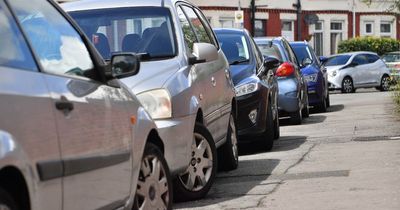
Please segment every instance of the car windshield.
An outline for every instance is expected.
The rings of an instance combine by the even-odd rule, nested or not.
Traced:
[[[389,53],[391,54],[387,54],[382,57],[382,59],[386,62],[400,62],[400,52],[399,54],[395,53]]]
[[[176,47],[175,36],[172,29],[171,13],[168,8],[146,7],[135,7],[133,8],[118,8],[80,11],[70,12],[71,15],[91,40],[99,52],[105,59],[109,59],[113,53],[122,52],[130,52],[143,54],[142,58],[151,59],[164,59],[176,56]]]
[[[307,46],[297,45],[291,45],[291,46],[294,51],[298,61],[302,63],[306,58],[310,59],[312,61],[314,60],[308,47]]]
[[[350,59],[351,55],[336,55],[338,56],[334,56],[329,58],[328,59],[324,64],[326,66],[330,66],[345,65],[348,61]]]
[[[230,64],[233,65],[241,64],[249,62],[250,55],[249,54],[249,50],[245,36],[241,34],[233,34],[217,33],[217,37],[222,49]]]

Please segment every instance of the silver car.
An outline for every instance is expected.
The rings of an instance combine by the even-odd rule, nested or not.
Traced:
[[[229,65],[205,17],[199,9],[186,1],[170,0],[91,0],[63,4],[63,8],[68,11],[92,41],[105,59],[109,60],[111,55],[120,51],[128,51],[137,53],[141,55],[141,72],[136,76],[121,80],[134,92],[155,121],[161,137],[165,143],[165,155],[172,174],[176,176],[175,182],[176,200],[192,200],[204,197],[209,190],[214,179],[217,167],[217,152],[216,148],[220,148],[219,164],[227,170],[237,168],[238,162],[236,131],[234,119],[235,115],[235,106],[234,91],[229,72]]]
[[[116,79],[136,75],[139,68],[139,58],[131,53],[113,55],[110,65],[106,66],[90,42],[57,5],[51,1],[37,0],[18,0],[8,1],[0,0],[0,75],[0,209],[65,210],[88,209],[131,209],[134,204],[136,209],[170,209],[172,204],[172,185],[167,164],[162,153],[165,147],[150,116],[126,87]]]
[[[342,93],[351,93],[355,92],[357,88],[365,88],[376,87],[378,90],[385,91],[389,90],[390,86],[390,71],[386,65],[378,55],[372,52],[353,52],[335,55],[328,58],[322,63],[326,66],[328,73],[329,89],[338,89],[342,91]]]

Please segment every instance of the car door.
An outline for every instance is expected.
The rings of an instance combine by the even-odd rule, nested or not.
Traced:
[[[54,112],[60,145],[63,168],[63,210],[81,209],[115,208],[123,205],[130,193],[131,173],[131,138],[129,118],[125,112],[125,104],[126,96],[118,89],[88,78],[97,73],[93,62],[85,44],[77,31],[57,10],[54,5],[44,1],[32,0],[28,6],[24,0],[14,0],[9,2],[15,8],[15,12],[39,62],[46,84],[50,90],[53,106],[47,112]]]
[[[35,187],[35,197],[31,197],[30,209],[40,209],[45,210],[58,209],[62,209],[62,181],[59,175],[62,171],[50,163],[59,163],[61,159],[54,114],[52,110],[53,105],[51,97],[42,74],[40,73],[27,44],[22,35],[7,6],[4,1],[0,1],[0,95],[0,130],[2,134],[8,134],[12,136],[10,139],[6,138],[0,138],[0,147],[2,159],[7,161],[12,164],[14,160],[20,160],[27,161],[18,163],[22,171],[27,175],[26,179],[28,183]],[[20,209],[29,209],[26,205],[21,205]],[[16,185],[19,183],[7,183],[12,185]],[[17,192],[20,196],[23,192]]]
[[[366,58],[365,54],[360,54],[355,56],[352,62],[355,66],[354,65],[353,69],[349,69],[351,73],[351,76],[353,80],[355,86],[360,87],[361,87],[368,83],[368,79],[371,77],[370,70],[370,66],[368,63],[367,56]]]
[[[382,68],[385,66],[381,65],[384,63],[377,61],[380,59],[379,56],[371,54],[366,54],[367,59],[370,67],[370,77],[368,78],[368,82],[369,84],[380,85],[382,73]]]
[[[307,86],[304,78],[300,71],[299,63],[298,62],[294,52],[287,41],[283,40],[282,39],[284,47],[288,54],[288,56],[287,56],[289,60],[294,66],[295,68],[294,75],[296,78],[298,82],[298,89],[299,93],[298,94],[300,98],[298,98],[302,101],[303,105],[307,102],[305,101],[306,97],[307,91]]]
[[[201,63],[193,65],[194,70],[197,74],[199,79],[199,88],[202,92],[202,97],[205,102],[202,106],[205,118],[205,123],[213,137],[217,142],[225,137],[227,131],[230,111],[231,110],[230,101],[227,105],[226,99],[229,94],[224,94],[224,91],[227,90],[227,75],[229,70],[226,68],[226,64],[221,51],[219,49],[219,56],[220,58],[215,61]],[[181,4],[178,8],[178,14],[183,13],[187,19],[188,29],[192,31],[195,36],[195,42],[214,44],[218,50],[218,45],[210,29],[199,16],[199,11],[187,4]]]

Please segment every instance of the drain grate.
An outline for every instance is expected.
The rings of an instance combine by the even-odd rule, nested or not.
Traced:
[[[369,136],[367,137],[356,137],[351,140],[354,141],[358,141],[362,142],[367,141],[385,141],[396,140],[400,140],[400,136]]]

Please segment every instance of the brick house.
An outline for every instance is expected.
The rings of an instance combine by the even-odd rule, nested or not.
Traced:
[[[300,18],[301,36],[300,40],[309,40],[318,55],[328,55],[336,53],[338,44],[341,40],[345,40],[357,36],[365,36],[388,37],[400,39],[400,16],[386,11],[391,2],[379,3],[373,0],[371,5],[367,5],[359,0],[301,0],[301,11]],[[297,29],[297,11],[294,5],[298,0],[255,0],[256,9],[255,16],[255,25],[254,36],[283,36],[290,40],[298,40]],[[213,27],[233,27],[238,28],[243,27],[252,32],[250,0],[219,0],[215,1],[203,0],[189,0],[201,8]],[[243,24],[236,24],[234,16],[239,7],[243,10],[244,16]],[[318,17],[318,21],[314,24],[308,24],[306,20],[310,20],[311,16]]]

